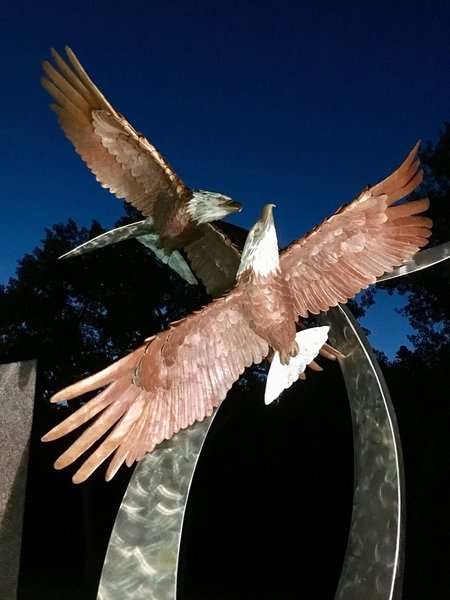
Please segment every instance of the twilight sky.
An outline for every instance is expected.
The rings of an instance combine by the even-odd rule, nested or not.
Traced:
[[[17,259],[40,243],[46,228],[72,217],[81,226],[95,218],[108,228],[122,213],[122,203],[99,186],[63,135],[49,106],[50,97],[40,86],[41,61],[48,58],[51,45],[61,52],[67,43],[74,49],[89,74],[114,106],[162,152],[188,186],[221,191],[243,202],[245,210],[232,221],[250,228],[264,203],[273,202],[280,244],[285,246],[360,192],[364,185],[378,182],[398,166],[417,139],[436,142],[444,121],[449,119],[450,3],[443,1],[414,2],[298,1],[261,2],[196,0],[59,3],[43,0],[35,3],[9,3],[0,25],[3,48],[0,58],[3,85],[1,95],[2,192],[0,196],[0,284],[14,274]],[[372,330],[371,343],[391,356],[406,339],[407,325],[393,310],[398,301],[380,299],[363,323]]]

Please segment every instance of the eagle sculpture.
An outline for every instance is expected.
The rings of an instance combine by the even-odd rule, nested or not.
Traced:
[[[271,203],[265,207],[260,219],[249,232],[241,257],[235,287],[227,294],[213,301],[203,309],[173,324],[166,330],[148,339],[136,350],[99,372],[58,392],[51,400],[58,403],[107,385],[100,393],[44,436],[44,441],[57,439],[95,417],[94,421],[55,463],[55,468],[63,468],[77,459],[109,432],[75,474],[74,483],[82,482],[113,453],[106,475],[108,481],[123,463],[130,465],[163,441],[176,433],[211,414],[246,367],[260,362],[273,353],[266,391],[266,402],[270,402],[297,377],[327,339],[327,328],[318,328],[311,338],[296,330],[297,320],[345,302],[382,275],[411,258],[427,241],[431,233],[431,220],[422,214],[428,207],[428,199],[397,203],[419,186],[423,175],[416,157],[417,145],[398,170],[377,185],[366,189],[350,204],[342,206],[335,214],[279,254]]]
[[[100,184],[141,211],[146,218],[144,222],[137,225],[141,241],[191,283],[197,282],[180,251],[183,250],[188,257],[191,267],[203,282],[209,293],[216,295],[233,286],[240,254],[225,234],[213,222],[241,209],[241,205],[223,194],[188,188],[152,144],[132,127],[128,122],[109,102],[89,77],[71,49],[65,48],[70,65],[53,49],[52,54],[56,67],[47,61],[42,64],[45,74],[41,83],[55,101],[52,107],[65,134],[96,177]],[[127,227],[115,234],[117,238],[137,233]],[[107,238],[96,239],[97,247],[107,243]]]

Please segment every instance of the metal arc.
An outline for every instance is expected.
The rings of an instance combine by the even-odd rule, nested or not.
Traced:
[[[416,253],[412,259],[403,265],[384,275],[377,280],[377,282],[382,282],[419,271],[437,264],[450,258],[450,241],[445,243]]]
[[[320,321],[331,326],[331,342],[345,354],[345,358],[339,360],[347,390],[352,418],[354,445],[354,487],[353,508],[348,543],[335,600],[397,600],[401,599],[404,547],[404,473],[400,439],[395,414],[385,380],[368,342],[349,309],[339,306],[320,316]]]
[[[139,462],[131,479],[119,510],[111,536],[101,577],[97,600],[173,600],[176,596],[176,578],[179,547],[187,498],[199,455],[215,413],[211,417],[181,432],[146,456]]]

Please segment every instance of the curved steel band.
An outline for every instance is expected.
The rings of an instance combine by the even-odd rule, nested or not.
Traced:
[[[380,282],[416,272],[435,265],[449,258],[450,256],[450,241],[445,243],[416,253],[412,259],[400,267],[397,268],[378,279],[378,282]]]
[[[331,326],[331,343],[345,354],[345,359],[339,359],[346,385],[352,418],[354,445],[354,485],[353,508],[347,549],[339,582],[335,596],[335,600],[352,600],[369,598],[373,600],[397,600],[401,598],[404,544],[404,477],[401,447],[396,419],[386,383],[368,342],[348,308],[338,306],[320,317],[320,321]]]
[[[185,508],[190,486],[200,452],[213,416],[181,432],[142,459],[137,466],[128,487],[118,513],[106,555],[97,598],[103,600],[173,600],[176,596],[176,581],[178,554]]]

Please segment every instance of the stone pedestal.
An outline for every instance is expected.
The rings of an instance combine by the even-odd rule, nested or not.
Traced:
[[[24,503],[25,499],[29,441],[31,432],[35,389],[36,360],[0,365],[0,599],[5,600],[15,600],[17,596],[17,589],[20,559]]]

